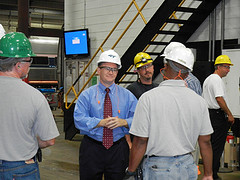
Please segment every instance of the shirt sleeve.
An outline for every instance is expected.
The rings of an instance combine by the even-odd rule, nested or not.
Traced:
[[[82,92],[79,97],[75,106],[74,113],[74,119],[75,127],[80,130],[87,132],[88,132],[93,135],[96,134],[97,130],[97,128],[95,128],[100,121],[101,120],[100,118],[96,118],[96,116],[92,115],[91,114],[91,97],[88,92],[84,91],[86,92]]]
[[[129,93],[129,95],[127,96],[129,96],[127,100],[128,100],[129,104],[128,102],[128,111],[127,111],[125,120],[127,121],[129,129],[125,128],[124,132],[127,133],[129,133],[129,130],[132,124],[132,122],[135,111],[137,103],[137,100],[135,96],[131,93]]]
[[[39,108],[37,110],[37,114],[36,119],[34,125],[34,131],[36,135],[40,137],[41,140],[45,141],[50,140],[59,136],[59,132],[56,125],[54,118],[48,103],[46,99],[44,98],[42,98],[42,102],[39,104]]]
[[[216,77],[215,82],[214,81],[211,85],[215,98],[218,97],[223,97],[224,96],[224,92],[222,80],[221,78],[217,78]]]
[[[203,119],[201,127],[200,135],[208,135],[213,133],[213,129],[211,123],[209,115],[209,110],[208,112],[207,104],[205,102],[204,100],[205,106],[202,107],[203,111],[202,112],[202,121]]]
[[[146,97],[147,96],[143,96],[145,95],[141,96],[138,102],[134,115],[131,128],[130,131],[131,134],[142,137],[148,137],[149,135],[149,131],[148,133],[150,122],[150,120],[148,106],[148,101]]]

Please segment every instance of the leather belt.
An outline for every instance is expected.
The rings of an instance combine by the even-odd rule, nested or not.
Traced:
[[[98,141],[86,135],[84,135],[84,138],[86,138],[91,141],[97,144],[102,145],[102,142],[100,141]],[[121,141],[125,139],[125,137],[123,137],[118,140],[114,142],[113,141],[113,145],[119,144]]]

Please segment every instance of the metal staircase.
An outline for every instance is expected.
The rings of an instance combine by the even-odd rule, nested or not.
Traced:
[[[146,52],[154,59],[154,65],[155,71],[154,78],[159,73],[159,69],[164,66],[160,56],[166,45],[173,41],[177,41],[185,44],[191,36],[222,0],[165,0],[161,5],[156,12],[148,22],[145,19],[141,11],[150,0],[146,0],[144,4],[139,8],[135,0],[132,0],[129,6],[111,31],[92,57],[79,76],[70,88],[65,95],[64,123],[65,139],[72,139],[78,131],[74,126],[73,117],[74,103],[80,94],[87,86],[87,85],[95,74],[97,70],[96,69],[78,93],[74,87],[94,59],[100,51],[104,51],[104,45],[125,15],[131,6],[135,5],[138,12],[121,35],[120,36],[112,47],[113,50],[137,17],[139,15],[141,16],[145,24],[142,30],[133,42],[121,57],[122,67],[119,71],[116,79],[116,83],[130,83],[129,79],[124,81],[126,76],[136,74],[132,71],[133,65],[133,60],[136,54],[141,51]],[[71,103],[68,102],[67,97],[70,93],[74,94],[74,98]]]
[[[129,81],[123,81],[124,77],[128,74],[132,74],[130,71],[133,65],[133,61],[128,61],[134,59],[134,57],[137,53],[141,51],[145,51],[153,57],[155,56],[154,64],[155,72],[154,77],[156,77],[159,72],[159,70],[163,65],[161,55],[164,48],[169,42],[173,41],[177,41],[185,44],[191,36],[209,15],[216,7],[222,0],[194,0],[190,1],[174,0],[165,0],[153,16],[140,33],[135,40],[129,47],[121,59],[123,67],[120,70],[116,79],[116,83],[129,83]],[[153,51],[149,50],[151,46],[155,46]],[[186,2],[188,7],[183,7]],[[188,13],[188,18],[184,17]],[[159,40],[157,36],[161,36]],[[196,5],[197,2],[200,5]],[[169,28],[168,24],[171,24]]]

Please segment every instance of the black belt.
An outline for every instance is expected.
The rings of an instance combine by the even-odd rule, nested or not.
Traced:
[[[152,156],[145,155],[144,158],[148,158],[146,157],[150,158],[155,157],[178,157],[190,154],[192,153],[187,153],[185,154],[173,156],[162,156],[150,155]]]
[[[212,112],[223,113],[225,112],[220,108],[218,109],[209,109],[210,113],[212,110]]]
[[[84,135],[84,138],[86,138],[91,141],[97,144],[102,145],[102,142],[100,141],[98,141],[86,135]],[[121,141],[125,139],[125,137],[123,137],[118,140],[114,142],[113,141],[113,145],[119,144]]]
[[[226,113],[220,108],[218,109],[208,109],[209,111],[209,113],[215,115],[213,114],[218,114],[224,116],[226,116]]]

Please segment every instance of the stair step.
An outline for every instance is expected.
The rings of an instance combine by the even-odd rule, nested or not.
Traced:
[[[193,13],[200,12],[200,10],[195,8],[179,7],[175,9],[177,10],[176,11],[186,12]]]
[[[162,54],[159,52],[145,52],[148,53],[149,55],[158,56]],[[168,44],[168,43],[167,42],[167,44]]]
[[[181,7],[177,7],[176,10],[177,11],[184,12],[193,13],[202,14],[207,13],[207,10],[206,9],[194,8]]]
[[[168,19],[165,21],[169,23],[182,24],[196,24],[194,23],[196,22],[187,20],[175,19]]]
[[[154,45],[168,45],[169,43],[170,42],[166,42],[156,41],[152,41],[147,44]]]
[[[183,34],[183,32],[173,31],[162,31],[160,30],[156,33],[159,34],[172,35],[187,35],[189,34],[184,32]]]

